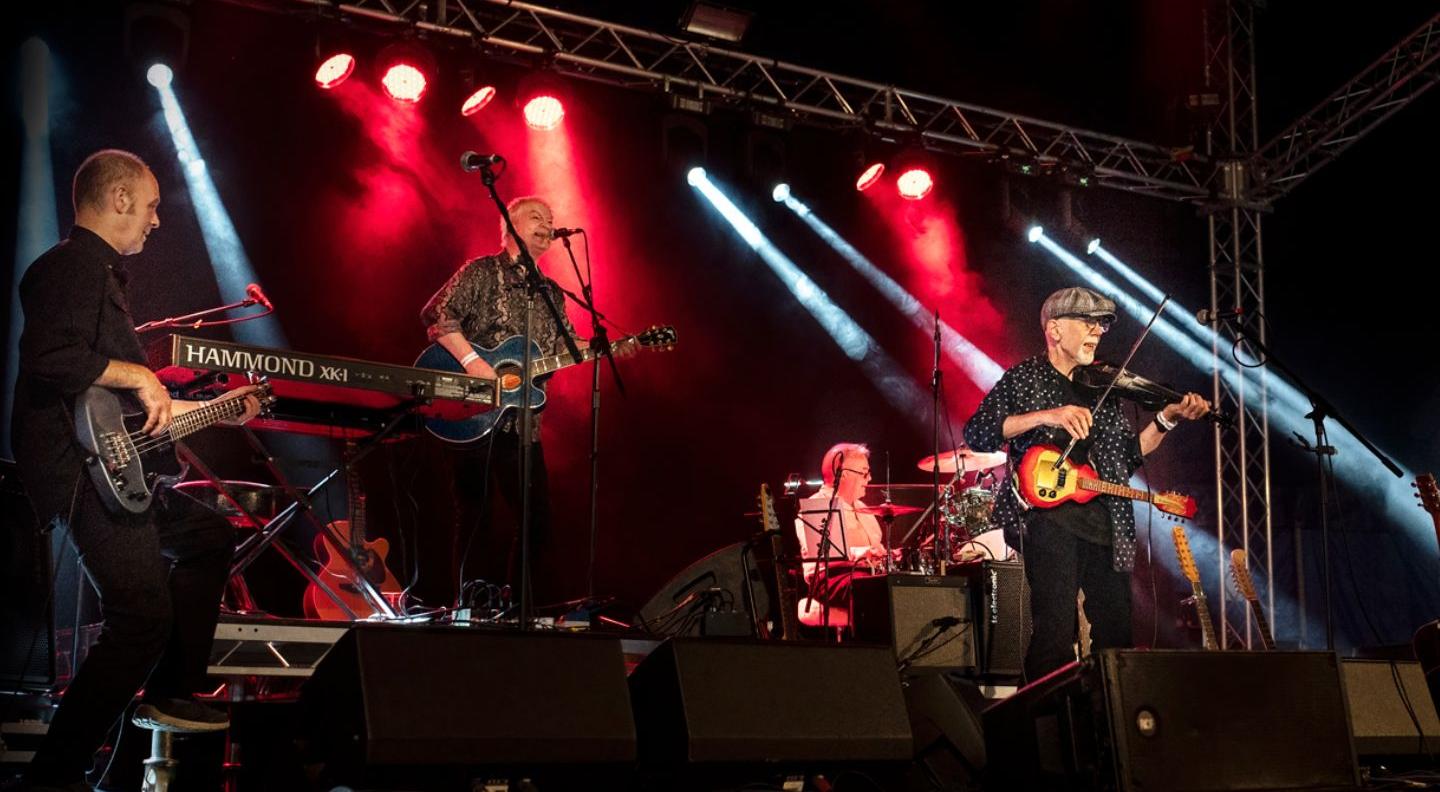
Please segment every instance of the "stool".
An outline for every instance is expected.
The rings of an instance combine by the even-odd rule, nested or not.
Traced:
[[[225,730],[228,726],[220,726],[209,728],[197,728],[180,726],[165,722],[156,717],[157,712],[151,705],[142,704],[132,719],[133,725],[151,731],[151,756],[143,762],[145,767],[142,792],[167,792],[179,763],[173,756],[174,739],[177,734],[194,734]]]

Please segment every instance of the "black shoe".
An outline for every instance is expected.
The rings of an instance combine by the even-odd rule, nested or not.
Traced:
[[[170,698],[144,702],[138,707],[132,720],[136,725],[146,729],[177,732],[204,732],[223,731],[229,727],[229,716],[224,712],[192,700]]]

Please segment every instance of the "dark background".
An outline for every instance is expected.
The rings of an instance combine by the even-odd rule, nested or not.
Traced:
[[[512,162],[500,189],[508,197],[549,189],[570,173],[573,205],[556,204],[556,223],[590,228],[598,305],[624,330],[670,322],[681,337],[677,351],[623,362],[627,397],[605,377],[598,591],[636,607],[688,562],[752,533],[755,491],[795,471],[814,477],[823,450],[840,439],[870,443],[877,472],[889,457],[896,481],[923,481],[912,464],[931,447],[927,419],[897,411],[682,177],[690,162],[664,159],[662,98],[572,81],[564,129],[574,150],[571,167],[524,156],[530,143],[509,95],[519,70],[442,51],[432,92],[417,108],[399,110],[377,95],[366,67],[331,94],[312,85],[316,27],[305,14],[277,15],[230,3],[191,4],[188,55],[174,86],[215,182],[291,348],[407,364],[426,343],[417,311],[463,258],[494,251],[496,219],[478,181],[453,166],[460,150],[502,151]],[[1435,97],[1427,94],[1281,202],[1264,224],[1268,314],[1274,349],[1409,471],[1440,468],[1440,379],[1434,367],[1434,256],[1423,239],[1435,212]],[[742,48],[797,63],[1172,146],[1193,142],[1194,121],[1179,108],[1200,85],[1200,10],[1197,2],[926,4],[848,0],[836,3],[739,4],[760,9]],[[1044,295],[1074,280],[1004,218],[1003,179],[1017,211],[1057,224],[1062,184],[1007,176],[978,159],[935,159],[940,185],[923,210],[856,194],[849,137],[799,126],[777,137],[783,159],[757,162],[749,144],[756,135],[741,112],[719,111],[703,120],[708,133],[707,170],[756,224],[926,388],[930,342],[768,193],[780,174],[818,215],[1005,367],[1043,349],[1035,318]],[[87,153],[107,145],[132,150],[152,164],[162,186],[161,227],[130,267],[137,320],[184,313],[236,297],[219,293],[156,94],[125,50],[122,5],[61,4],[28,13],[6,37],[10,75],[23,39],[40,34],[52,50],[51,147],[62,236],[71,219],[68,178]],[[1345,645],[1401,642],[1440,605],[1434,537],[1420,518],[1403,525],[1380,515],[1384,492],[1348,484],[1341,490],[1346,536],[1335,536],[1337,628]],[[1421,7],[1370,5],[1363,13],[1325,14],[1309,4],[1273,3],[1257,14],[1262,141],[1357,72],[1425,19]],[[395,566],[421,570],[414,590],[431,605],[450,598],[450,534],[443,449],[417,441],[388,446],[364,464],[373,531],[399,541]],[[1095,188],[1074,192],[1075,215],[1116,253],[1190,308],[1209,304],[1204,221],[1191,207]],[[540,571],[550,600],[586,592],[588,369],[557,375],[544,428],[557,516],[554,566]],[[1320,634],[1318,536],[1312,462],[1277,435],[1271,443],[1279,638],[1297,641],[1295,534],[1300,531],[1312,646]],[[1151,483],[1196,494],[1203,506],[1191,534],[1213,533],[1213,437],[1207,428],[1183,427],[1146,468]],[[1156,618],[1146,561],[1137,568],[1137,638],[1157,624],[1162,646],[1182,641],[1169,541],[1156,540]],[[570,11],[672,32],[684,2],[556,4]],[[1133,368],[1177,387],[1209,393],[1209,378],[1152,339]],[[463,74],[495,75],[502,99],[470,120],[456,114]],[[229,477],[261,475],[233,437],[216,432],[197,443]],[[957,435],[983,393],[946,362],[946,409]],[[18,186],[21,132],[14,79],[7,79],[5,183]],[[911,243],[935,222],[956,229],[940,265],[919,263]],[[286,443],[281,454],[300,479],[320,473],[325,455],[314,444]],[[271,561],[256,570],[281,589],[267,605],[278,612],[298,609],[289,572]],[[1131,321],[1112,332],[1103,349],[1118,357],[1138,331]],[[16,188],[6,190],[0,243],[14,239]],[[550,274],[573,284],[560,250],[545,259]],[[343,489],[326,506],[343,516]],[[1084,243],[1056,234],[1073,251]]]

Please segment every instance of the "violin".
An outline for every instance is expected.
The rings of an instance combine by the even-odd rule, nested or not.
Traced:
[[[1115,379],[1114,394],[1133,401],[1146,410],[1157,412],[1170,404],[1178,403],[1183,400],[1184,394],[1145,378],[1106,362],[1097,361],[1089,366],[1082,366],[1074,368],[1074,382],[1083,387],[1101,392]],[[1233,423],[1233,417],[1214,406],[1204,417],[1218,425],[1230,427]],[[1121,373],[1117,381],[1116,373]]]

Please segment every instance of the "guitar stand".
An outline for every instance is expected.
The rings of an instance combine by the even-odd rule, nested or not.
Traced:
[[[247,510],[231,492],[222,480],[191,451],[184,444],[177,443],[177,448],[189,464],[200,472],[217,490],[227,500],[248,520],[254,524],[261,525],[261,520]],[[293,567],[349,612],[351,617],[356,617],[326,583],[305,563],[283,544],[275,544],[275,550]],[[237,569],[233,567],[229,575],[229,589],[234,592],[243,611],[253,611],[258,609],[242,576],[243,568]],[[235,552],[240,553],[251,540],[247,539]]]
[[[331,470],[318,482],[302,493],[286,477],[278,467],[274,458],[252,430],[245,427],[241,429],[252,448],[261,455],[268,470],[292,501],[285,509],[261,525],[260,529],[237,548],[230,572],[231,579],[239,577],[267,547],[274,546],[277,552],[353,620],[360,618],[316,572],[276,540],[297,513],[303,511],[307,519],[337,548],[342,548],[339,554],[355,573],[354,580],[360,593],[384,619],[396,619],[400,616],[364,573],[361,560],[342,550],[349,544],[341,540],[331,527],[316,515],[311,504],[312,499],[342,473],[350,473],[355,465],[394,433],[405,419],[413,415],[408,407],[399,408],[379,431],[357,443],[339,466]],[[241,513],[258,525],[262,522],[246,510],[204,465],[196,466]]]

